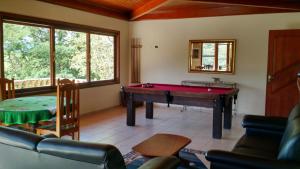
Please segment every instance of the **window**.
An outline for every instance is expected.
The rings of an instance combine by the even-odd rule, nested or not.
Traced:
[[[3,42],[1,48],[1,70],[1,77],[10,78],[15,78],[15,86],[17,94],[24,93],[22,94],[30,93],[34,94],[53,91],[58,78],[63,78],[74,79],[76,83],[79,83],[81,87],[89,87],[119,83],[119,32],[117,31],[61,22],[5,13],[0,13],[0,23],[1,25],[0,32]]]
[[[14,78],[15,80],[15,88],[18,89],[38,87],[45,86],[50,86],[50,42],[49,38],[50,32],[49,28],[35,26],[15,24],[13,23],[3,23],[3,37],[4,45],[3,43],[4,59],[4,76],[9,79]]]
[[[91,62],[91,81],[108,80],[109,80],[113,79],[114,75],[114,40],[113,36],[91,34],[91,60],[94,62]]]
[[[55,67],[56,79],[58,78],[62,79],[64,78],[71,79],[75,79],[75,83],[80,83],[87,82],[86,73],[86,33],[56,29],[55,32]]]
[[[191,40],[190,43],[189,67],[189,72],[197,72],[228,73],[234,73],[234,69],[235,49],[235,40]]]

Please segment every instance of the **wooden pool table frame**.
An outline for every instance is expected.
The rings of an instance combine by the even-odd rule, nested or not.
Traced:
[[[222,115],[224,112],[224,129],[231,129],[232,117],[232,101],[237,99],[239,89],[235,88],[231,90],[225,94],[205,93],[187,92],[178,91],[156,90],[150,90],[146,88],[139,88],[123,87],[123,91],[126,95],[127,99],[127,126],[135,126],[135,106],[134,102],[139,101],[146,101],[146,119],[153,119],[153,102],[161,103],[176,104],[180,105],[195,106],[213,108],[213,124],[212,137],[218,139],[222,139]]]

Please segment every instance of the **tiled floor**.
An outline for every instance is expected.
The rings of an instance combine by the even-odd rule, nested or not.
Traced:
[[[223,135],[222,139],[212,139],[212,109],[192,107],[188,107],[187,110],[182,112],[182,106],[176,106],[172,105],[168,109],[166,105],[160,104],[156,104],[154,108],[154,118],[153,120],[145,118],[145,108],[141,107],[137,108],[136,115],[136,127],[130,127],[126,125],[126,108],[121,107],[117,107],[99,112],[86,115],[81,118],[81,140],[84,141],[113,144],[120,150],[123,155],[131,151],[131,147],[151,136],[156,133],[169,133],[181,135],[191,138],[192,142],[187,147],[199,150],[220,149],[227,150],[231,150],[238,138],[242,135],[244,131],[241,124],[242,115],[237,115],[233,117],[232,126],[231,130],[223,130]]]

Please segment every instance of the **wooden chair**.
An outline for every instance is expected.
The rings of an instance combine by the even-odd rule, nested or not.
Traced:
[[[15,94],[14,79],[9,80],[9,79],[4,78],[0,78],[0,84],[1,88],[0,86],[1,94],[1,100],[9,99],[11,98],[15,98]]]
[[[36,132],[40,135],[49,134],[54,134],[59,137],[61,137],[65,135],[71,135],[72,139],[79,140],[79,134],[80,136],[79,127],[79,89],[75,82],[67,79],[59,80],[58,78],[57,92],[56,115],[56,122],[53,124],[38,127]]]
[[[75,80],[63,79],[62,80],[58,79],[57,81],[57,85],[60,86],[66,85],[69,84],[75,84]]]

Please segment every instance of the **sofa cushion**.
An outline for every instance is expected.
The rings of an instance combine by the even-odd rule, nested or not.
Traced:
[[[12,146],[30,150],[36,150],[36,147],[39,142],[44,139],[42,136],[39,136],[32,133],[27,132],[20,130],[7,127],[0,126],[0,143]]]
[[[276,137],[270,137],[258,135],[259,136],[250,135],[252,136],[247,135],[243,135],[239,140],[232,151],[240,154],[244,154],[246,155],[262,157],[270,159],[276,159],[278,152],[278,148],[281,140]]]
[[[100,165],[103,164],[108,168],[114,168],[125,169],[125,164],[122,156],[119,150],[115,147],[111,145],[105,144],[94,143],[86,142],[81,142],[70,140],[66,140],[54,138],[48,138],[43,140],[38,144],[37,148],[38,152],[45,154],[51,155],[68,159],[86,162]]]
[[[288,117],[288,121],[291,121],[295,119],[300,117],[300,104],[297,104],[292,110],[290,113]]]
[[[234,148],[232,152],[239,154],[248,156],[257,157],[270,160],[275,159],[277,158],[277,154],[267,151],[266,151],[259,149],[255,149],[247,147],[237,147],[235,148]]]
[[[280,144],[278,158],[280,160],[291,160],[300,162],[300,118],[297,118],[289,122],[288,125],[285,131],[282,139]],[[297,110],[300,111],[300,109]]]
[[[278,154],[278,149],[281,140],[276,137],[265,137],[260,135],[258,136],[250,135],[252,136],[250,136],[245,135],[241,137],[237,143],[234,148],[242,147],[245,148],[257,149],[274,153]]]

